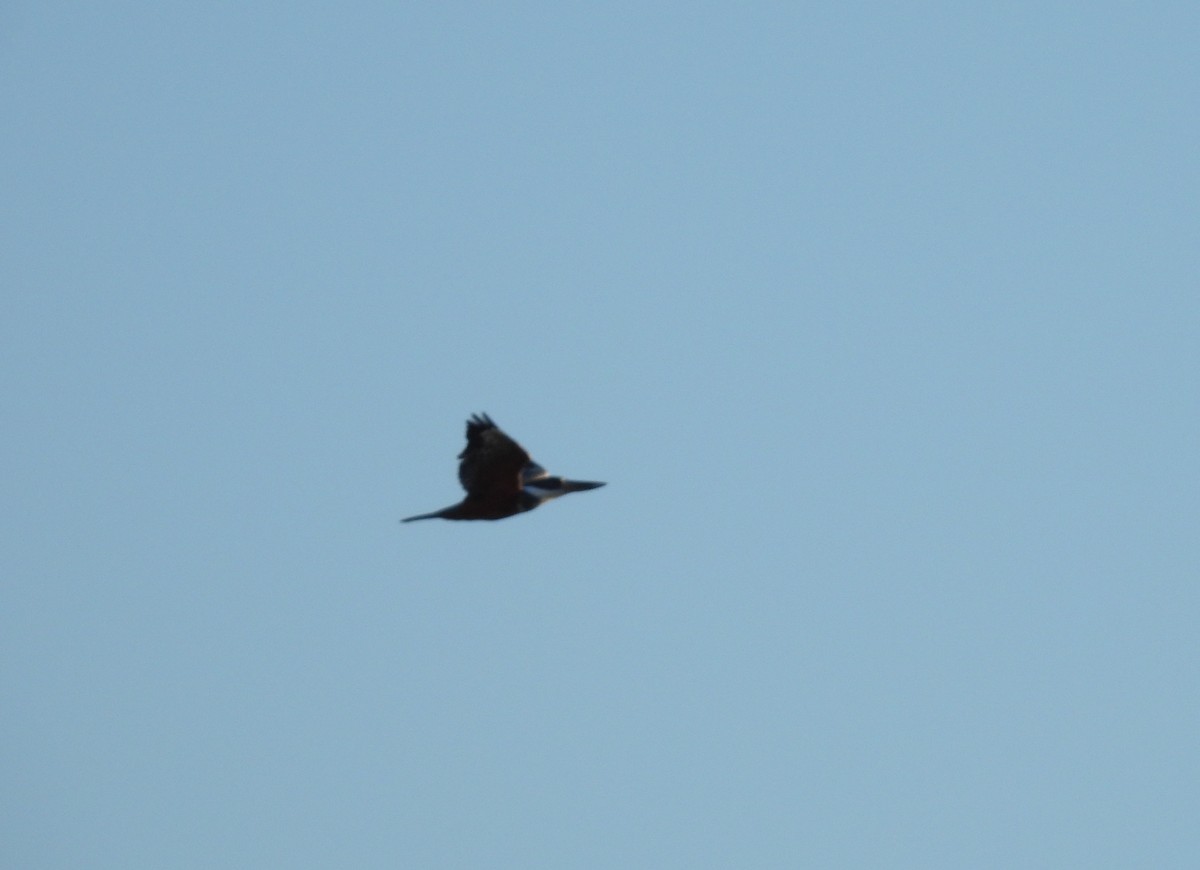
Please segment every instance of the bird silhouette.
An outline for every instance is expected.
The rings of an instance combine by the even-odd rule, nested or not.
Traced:
[[[402,522],[436,518],[455,520],[497,520],[531,510],[548,501],[568,493],[594,489],[606,485],[601,482],[574,481],[548,474],[544,468],[535,463],[521,446],[497,427],[487,414],[476,414],[467,421],[466,433],[467,445],[460,455],[459,479],[467,494],[461,502],[438,511],[405,518]]]

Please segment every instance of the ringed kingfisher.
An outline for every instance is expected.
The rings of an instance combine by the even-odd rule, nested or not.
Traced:
[[[405,518],[402,522],[433,518],[456,520],[496,520],[534,509],[543,503],[568,493],[594,489],[606,485],[601,482],[573,481],[551,475],[532,460],[522,447],[497,427],[487,414],[477,414],[468,419],[466,430],[467,445],[460,455],[459,479],[467,494],[461,502],[438,511]]]

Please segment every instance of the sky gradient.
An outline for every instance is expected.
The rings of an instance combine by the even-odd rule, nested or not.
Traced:
[[[409,867],[612,868],[832,868],[1195,867],[1200,859],[1200,457],[1200,108],[1195,3],[540,4],[70,4],[10,3],[0,15],[1,465],[0,577],[1,865],[14,868]],[[609,484],[500,523],[397,522],[455,502],[464,420],[486,411],[551,472]]]

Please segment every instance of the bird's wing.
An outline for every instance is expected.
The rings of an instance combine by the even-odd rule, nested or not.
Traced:
[[[487,414],[473,416],[467,423],[467,446],[460,455],[459,480],[470,498],[490,495],[515,494],[521,487],[523,470],[532,464],[530,457],[522,447],[498,428]]]

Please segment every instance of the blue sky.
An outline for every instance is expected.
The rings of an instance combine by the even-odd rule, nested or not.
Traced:
[[[21,868],[400,867],[1195,867],[1198,854],[1200,415],[1200,127],[1195,4],[312,4],[11,3],[0,16],[0,233],[3,239],[0,664],[3,693],[3,864]],[[486,410],[549,470],[610,485],[499,523],[396,522],[453,502],[465,417]]]

